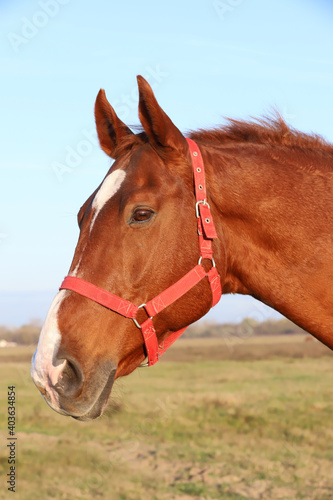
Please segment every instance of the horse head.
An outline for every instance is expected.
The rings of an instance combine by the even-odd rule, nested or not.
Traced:
[[[178,280],[198,262],[198,242],[192,167],[188,144],[185,138],[159,105],[149,85],[142,77],[138,77],[139,93],[139,117],[144,130],[136,135],[121,121],[107,100],[104,91],[100,90],[95,103],[95,117],[98,136],[101,147],[108,156],[115,160],[103,181],[82,206],[77,216],[80,232],[69,275],[87,281],[136,305],[146,303]],[[60,413],[84,420],[96,418],[103,412],[109,398],[114,380],[131,372],[145,359],[146,353],[141,331],[132,321],[73,291],[61,289],[57,294],[49,310],[32,363],[32,378],[51,407]],[[203,316],[211,306],[211,290],[207,280],[203,280],[174,303],[155,316],[154,325],[159,342]],[[214,247],[215,257],[220,275],[225,273],[224,255],[220,249]],[[148,318],[143,309],[137,314],[140,322]]]

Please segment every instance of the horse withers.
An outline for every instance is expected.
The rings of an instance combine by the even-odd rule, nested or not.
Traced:
[[[50,307],[32,362],[32,378],[51,407],[58,412],[82,420],[89,420],[101,415],[108,401],[114,380],[131,372],[147,358],[152,365],[169,344],[190,324],[202,317],[216,301],[221,286],[223,293],[249,294],[276,309],[329,346],[333,348],[333,146],[318,136],[303,134],[287,126],[280,117],[249,122],[232,120],[222,128],[192,132],[187,140],[160,107],[149,85],[142,77],[138,77],[139,93],[139,115],[143,131],[135,135],[118,117],[101,89],[95,103],[96,126],[100,144],[105,153],[115,160],[103,181],[83,205],[78,214],[80,233],[69,273]]]

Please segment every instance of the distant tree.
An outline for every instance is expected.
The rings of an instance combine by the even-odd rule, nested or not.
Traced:
[[[34,319],[27,324],[21,326],[17,328],[14,327],[10,328],[4,325],[0,326],[0,338],[8,341],[12,341],[22,345],[29,345],[36,344],[38,340],[41,328],[41,320]]]
[[[251,318],[246,318],[240,323],[227,323],[223,324],[208,322],[209,321],[198,322],[190,326],[183,336],[184,337],[198,338],[211,337],[222,337],[226,338],[231,337],[236,337],[244,339],[248,338],[253,335],[257,336],[261,335],[265,336],[272,335],[286,335],[306,332],[286,318],[278,320],[267,320],[263,322],[259,322]]]

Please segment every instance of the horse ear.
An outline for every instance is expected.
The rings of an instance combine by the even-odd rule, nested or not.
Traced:
[[[115,159],[115,151],[123,139],[129,135],[134,134],[118,117],[106,97],[104,89],[100,89],[95,102],[95,119],[98,137],[99,138],[100,146],[107,155]]]
[[[162,110],[157,101],[151,87],[145,79],[140,74],[137,78],[139,90],[139,117],[142,125],[148,137],[151,144],[157,148],[164,147],[171,148],[185,154],[188,150],[186,139],[177,127],[173,123],[166,113]]]

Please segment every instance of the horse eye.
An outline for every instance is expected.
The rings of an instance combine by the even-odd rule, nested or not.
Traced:
[[[131,219],[131,223],[141,223],[149,221],[152,217],[153,215],[153,211],[146,209],[138,209],[134,211],[134,212]]]

